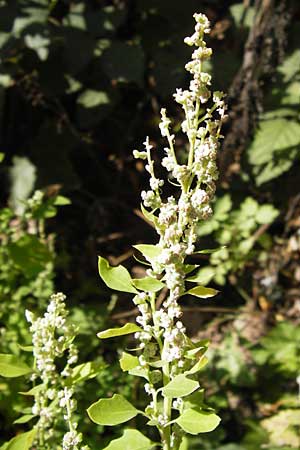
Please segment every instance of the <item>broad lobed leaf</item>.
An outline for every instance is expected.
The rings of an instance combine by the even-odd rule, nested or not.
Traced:
[[[97,424],[102,425],[113,426],[127,421],[131,419],[136,416],[139,412],[136,408],[121,395],[115,393],[112,398],[106,399],[101,399],[94,403],[89,407],[87,411],[89,416],[91,420]]]

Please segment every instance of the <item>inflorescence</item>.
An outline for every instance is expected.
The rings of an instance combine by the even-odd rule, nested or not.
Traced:
[[[195,252],[195,243],[197,238],[196,227],[199,221],[207,219],[212,215],[211,202],[215,192],[218,175],[216,159],[220,143],[222,122],[226,117],[226,109],[223,92],[210,92],[211,75],[203,71],[203,62],[210,58],[213,50],[205,45],[204,35],[210,33],[210,23],[204,14],[195,14],[196,25],[194,34],[184,40],[187,45],[196,47],[191,58],[184,68],[193,75],[188,90],[177,89],[174,95],[175,101],[182,107],[185,117],[180,127],[187,137],[190,146],[185,164],[178,163],[175,150],[176,145],[175,136],[170,130],[171,124],[165,109],[161,110],[160,132],[163,137],[167,139],[168,145],[164,150],[165,156],[162,161],[162,166],[167,170],[169,179],[179,187],[180,193],[178,197],[171,196],[163,200],[162,192],[164,180],[157,178],[154,169],[154,161],[151,156],[152,148],[148,136],[144,143],[145,151],[134,151],[134,157],[147,160],[146,169],[150,175],[150,189],[141,193],[144,208],[152,218],[160,238],[158,246],[162,249],[157,259],[149,258],[152,267],[147,271],[148,275],[162,279],[169,290],[169,295],[158,311],[153,303],[153,293],[140,293],[133,299],[140,312],[137,321],[143,328],[143,332],[136,333],[136,337],[141,341],[141,346],[144,350],[140,358],[141,365],[150,367],[148,362],[156,356],[160,346],[163,360],[169,363],[168,374],[171,378],[186,371],[192,360],[185,357],[187,339],[184,326],[181,320],[182,312],[177,300],[185,293],[185,257]],[[163,424],[168,422],[170,418],[157,413],[157,401],[154,383],[148,383],[145,391],[153,397],[150,407],[153,411],[153,417]],[[181,398],[173,402],[174,409],[180,409]]]
[[[31,323],[30,330],[32,334],[33,353],[35,360],[35,370],[31,378],[34,383],[38,380],[42,382],[35,387],[34,397],[35,401],[31,413],[39,418],[35,427],[37,431],[36,442],[41,450],[47,450],[52,448],[51,443],[55,438],[55,427],[61,414],[69,429],[63,436],[62,450],[88,450],[88,447],[82,445],[82,434],[77,431],[77,423],[73,416],[76,408],[76,401],[73,397],[73,389],[68,380],[71,374],[72,365],[76,364],[78,357],[78,352],[74,342],[76,335],[76,328],[66,320],[68,313],[65,304],[65,295],[61,293],[52,295],[46,312],[43,317],[35,317],[32,312],[26,310],[26,319]]]

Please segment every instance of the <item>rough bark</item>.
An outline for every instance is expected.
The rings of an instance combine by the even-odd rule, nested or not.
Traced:
[[[262,103],[265,84],[273,76],[277,66],[282,60],[286,43],[286,30],[289,18],[289,5],[287,0],[256,0],[254,6],[256,11],[254,23],[249,33],[245,46],[242,64],[232,83],[228,96],[229,112],[229,119],[219,163],[221,178],[221,184],[226,187],[232,175],[240,170],[240,162],[242,154],[252,137],[257,124],[258,115],[262,110]]]

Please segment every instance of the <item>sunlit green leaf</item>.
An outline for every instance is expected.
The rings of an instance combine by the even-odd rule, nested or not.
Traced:
[[[100,425],[104,425],[113,426],[127,421],[136,416],[140,412],[122,396],[118,394],[114,394],[112,398],[106,399],[101,399],[94,403],[89,407],[87,411],[89,416],[92,421]]]
[[[104,331],[98,333],[97,336],[98,338],[103,339],[131,334],[136,332],[140,332],[143,330],[135,324],[133,323],[128,323],[123,326],[124,327],[108,329]]]
[[[176,419],[176,423],[186,432],[190,434],[196,435],[200,433],[210,432],[214,430],[218,426],[220,422],[220,417],[215,414],[210,412],[198,411],[194,409],[187,409],[180,415],[178,419]]]
[[[190,370],[185,373],[187,374],[194,374],[201,370],[206,366],[208,362],[208,358],[205,356],[199,359],[199,360]]]
[[[133,285],[138,289],[144,291],[152,292],[156,292],[162,289],[165,285],[160,281],[152,277],[144,277],[146,278],[134,279],[132,281]]]
[[[55,198],[54,205],[59,206],[61,206],[70,205],[71,203],[70,199],[61,195],[59,195]]]
[[[18,393],[25,396],[34,396],[44,388],[45,388],[44,384],[39,384],[35,386],[28,391],[22,391]]]
[[[144,208],[143,204],[141,204],[141,210],[145,218],[150,222],[154,224],[157,222],[157,217],[152,213],[148,211]]]
[[[125,352],[123,352],[120,361],[120,365],[122,370],[124,371],[128,371],[138,366],[139,364],[139,362],[138,357],[137,357]]]
[[[99,272],[100,276],[106,285],[112,289],[119,291],[133,293],[137,293],[137,291],[132,284],[132,280],[130,275],[126,268],[120,265],[116,267],[111,267],[106,259],[100,256],[99,257],[98,264]]]
[[[36,417],[36,416],[31,414],[28,414],[24,415],[14,421],[13,424],[22,424],[27,423],[32,419]]]
[[[77,102],[80,105],[86,108],[92,108],[96,107],[100,105],[105,105],[110,103],[110,100],[106,92],[102,91],[97,91],[87,89],[89,90],[86,90],[78,97]]]
[[[277,177],[290,168],[295,160],[296,155],[299,155],[300,135],[300,124],[294,120],[282,118],[262,121],[253,141],[248,150],[248,158],[250,163],[253,167],[253,172],[256,180],[256,184],[260,185]]]
[[[19,434],[10,440],[8,443],[4,444],[3,450],[29,450],[31,447],[37,431],[38,430],[34,429],[30,431],[27,431],[29,432]]]
[[[267,224],[272,223],[274,219],[278,216],[279,212],[279,211],[275,209],[272,205],[262,205],[257,212],[256,217],[256,219],[257,223],[262,224]]]
[[[148,369],[144,367],[142,367],[138,365],[138,366],[135,367],[129,370],[129,374],[134,376],[138,376],[139,377],[144,378],[149,381],[149,378]]]
[[[13,355],[7,354],[0,354],[0,375],[4,377],[11,378],[22,376],[28,374],[32,372],[32,370],[28,365],[21,361],[19,357]]]
[[[173,398],[178,397],[183,397],[188,395],[195,391],[195,390],[199,388],[199,383],[186,377],[186,375],[181,374],[177,376],[166,385],[162,390],[163,396]]]
[[[9,244],[8,249],[9,255],[14,264],[20,269],[25,276],[31,278],[36,276],[45,269],[45,265],[52,260],[52,255],[50,251],[46,245],[39,240],[37,236],[28,234],[22,236],[16,241]]]
[[[185,436],[183,436],[182,441],[179,447],[179,450],[188,450],[189,445],[188,440]]]
[[[209,267],[204,267],[199,270],[196,274],[186,279],[187,281],[199,283],[199,284],[204,285],[208,284],[213,278],[215,274],[215,270],[213,267],[207,266]]]
[[[97,362],[91,361],[89,362],[83,363],[72,368],[71,370],[71,374],[68,380],[73,384],[94,378],[95,377],[105,368],[105,364],[102,362]]]
[[[242,1],[241,3],[237,3],[230,6],[230,12],[234,19],[236,26],[240,26],[242,22],[246,27],[251,28],[253,24],[255,15],[255,11],[254,7],[248,6],[246,7]]]
[[[205,249],[194,252],[193,254],[211,254],[217,252],[221,249],[225,247],[226,246],[221,246],[223,247],[220,247],[212,249]]]
[[[187,291],[186,294],[190,294],[191,295],[202,298],[209,298],[213,297],[219,293],[220,292],[212,288],[208,288],[203,286],[197,286]]]
[[[141,244],[137,245],[134,245],[133,247],[140,251],[147,260],[151,262],[152,260],[157,258],[161,253],[162,249],[156,245],[146,244]]]
[[[123,436],[110,442],[108,446],[103,449],[106,450],[150,450],[155,444],[137,430],[131,429],[124,430]]]

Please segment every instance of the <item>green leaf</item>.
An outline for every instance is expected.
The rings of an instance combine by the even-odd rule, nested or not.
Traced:
[[[132,284],[132,280],[130,275],[126,268],[122,266],[111,267],[106,259],[100,256],[99,257],[98,264],[99,272],[100,276],[106,285],[112,289],[123,292],[137,293],[137,291]]]
[[[87,362],[76,366],[71,369],[71,374],[68,380],[69,381],[73,384],[94,378],[95,377],[105,368],[105,364],[102,362]]]
[[[262,224],[267,224],[272,223],[274,219],[278,216],[279,212],[277,209],[276,209],[271,205],[261,205],[256,215],[256,219],[257,223]]]
[[[82,93],[79,96],[77,100],[77,117],[81,127],[85,129],[91,128],[97,124],[107,116],[110,112],[113,106],[114,99],[113,96],[109,96],[107,92],[100,90],[87,89]]]
[[[213,278],[215,274],[215,270],[213,267],[207,266],[209,267],[204,267],[199,270],[196,274],[186,279],[187,281],[199,283],[199,284],[204,285],[208,284]]]
[[[149,381],[149,377],[147,368],[139,366],[137,366],[129,370],[129,374],[135,376],[141,377],[144,378]]]
[[[28,374],[32,372],[32,370],[28,365],[21,361],[19,357],[13,355],[7,354],[0,354],[0,375],[4,377],[11,378],[22,376]]]
[[[89,90],[90,89],[86,90],[78,97],[77,102],[80,105],[86,108],[92,108],[96,107],[100,105],[105,105],[110,103],[109,97],[108,96],[106,92],[103,91]]]
[[[59,195],[55,198],[54,203],[54,205],[57,206],[61,206],[70,205],[71,203],[70,199],[61,195]]]
[[[128,354],[130,353],[123,352],[121,357],[120,360],[120,364],[122,371],[128,371],[138,366],[139,366],[139,362],[138,357]]]
[[[34,429],[28,432],[19,434],[15,437],[10,440],[7,444],[4,444],[4,450],[29,450],[31,447],[37,431]]]
[[[35,386],[28,391],[24,392],[25,391],[20,391],[19,394],[26,396],[34,396],[44,388],[45,386],[44,384],[40,384]]]
[[[219,229],[220,225],[219,221],[213,218],[210,219],[203,222],[201,222],[197,228],[197,232],[198,236],[203,236],[211,234],[214,231],[218,229]]]
[[[26,414],[28,415],[24,415],[14,421],[13,424],[22,424],[27,423],[36,416],[31,414]]]
[[[4,160],[5,154],[0,152],[0,163]]]
[[[203,286],[197,286],[187,291],[185,294],[190,294],[197,297],[204,298],[210,298],[218,294],[220,292],[212,288],[208,288]]]
[[[134,279],[132,281],[133,285],[138,289],[143,291],[152,292],[157,292],[163,288],[164,287],[165,287],[164,283],[152,277],[144,277],[146,278]]]
[[[184,273],[187,274],[188,274],[199,267],[199,265],[197,265],[185,264],[183,268]]]
[[[112,398],[108,399],[101,399],[94,403],[89,407],[87,411],[89,416],[92,421],[100,425],[104,425],[113,426],[127,421],[131,419],[136,416],[140,412],[122,396],[118,394],[114,394]]]
[[[189,444],[188,440],[185,435],[184,437],[183,435],[182,441],[179,447],[179,450],[188,450]]]
[[[281,118],[262,121],[251,145],[248,150],[248,158],[250,163],[253,167],[253,172],[258,186],[277,177],[289,169],[292,165],[297,155],[299,155],[300,135],[300,124],[294,120]]]
[[[212,249],[206,249],[194,252],[193,254],[212,254],[219,251],[227,246],[223,246],[221,247],[220,247]]]
[[[231,198],[229,194],[225,194],[225,195],[217,199],[214,208],[214,213],[213,218],[217,220],[218,222],[226,220],[228,218],[228,214],[232,208],[232,202]]]
[[[143,330],[135,324],[133,323],[128,323],[123,326],[124,327],[108,329],[104,331],[98,333],[97,336],[98,338],[103,339],[130,334],[137,332],[141,332]]]
[[[140,207],[142,212],[144,216],[147,220],[155,225],[157,222],[157,218],[153,213],[148,211],[144,208],[143,204],[141,204]]]
[[[122,437],[121,437],[110,442],[110,444],[103,450],[150,450],[155,444],[142,434],[138,431],[133,429],[124,430]]]
[[[201,370],[206,366],[208,362],[208,358],[205,356],[203,356],[190,370],[185,373],[188,374],[194,374]]]
[[[198,411],[204,406],[204,389],[200,389],[193,393],[189,396],[184,399],[183,404],[183,411],[185,411],[189,409],[194,409]]]
[[[166,385],[162,390],[163,395],[166,397],[173,398],[182,397],[186,396],[190,394],[200,387],[198,382],[190,379],[185,376],[186,375],[181,374],[177,376]]]
[[[198,411],[194,409],[188,409],[183,412],[180,416],[175,422],[186,432],[190,434],[196,435],[200,433],[209,432],[213,431],[219,424],[221,419],[215,414],[210,412]]]
[[[18,347],[23,351],[27,352],[32,353],[34,347],[32,345],[30,346],[23,346],[19,344],[18,343]],[[26,294],[24,295],[27,295],[27,293],[25,289]],[[28,291],[28,295],[30,292],[31,291]]]
[[[140,244],[138,245],[134,245],[133,247],[140,251],[147,260],[151,262],[153,260],[157,258],[160,254],[162,250],[161,248],[156,245],[146,244]]]
[[[235,25],[239,27],[243,19],[243,25],[244,25],[249,28],[251,28],[253,24],[255,16],[255,11],[254,7],[249,7],[248,5],[247,9],[243,3],[239,3],[231,5],[229,9],[231,14],[234,19]]]
[[[255,217],[256,214],[258,210],[259,206],[258,202],[254,199],[250,197],[247,197],[243,202],[240,209],[241,215],[244,220],[247,221],[251,218]]]
[[[299,48],[292,53],[292,54],[287,56],[279,67],[278,70],[283,76],[283,81],[286,83],[290,82],[299,72],[300,62],[300,55]]]
[[[8,249],[9,255],[14,264],[19,268],[26,277],[30,278],[34,278],[41,272],[45,269],[45,265],[52,260],[52,255],[46,245],[39,241],[38,237],[33,235],[24,235],[16,241],[9,244]]]

